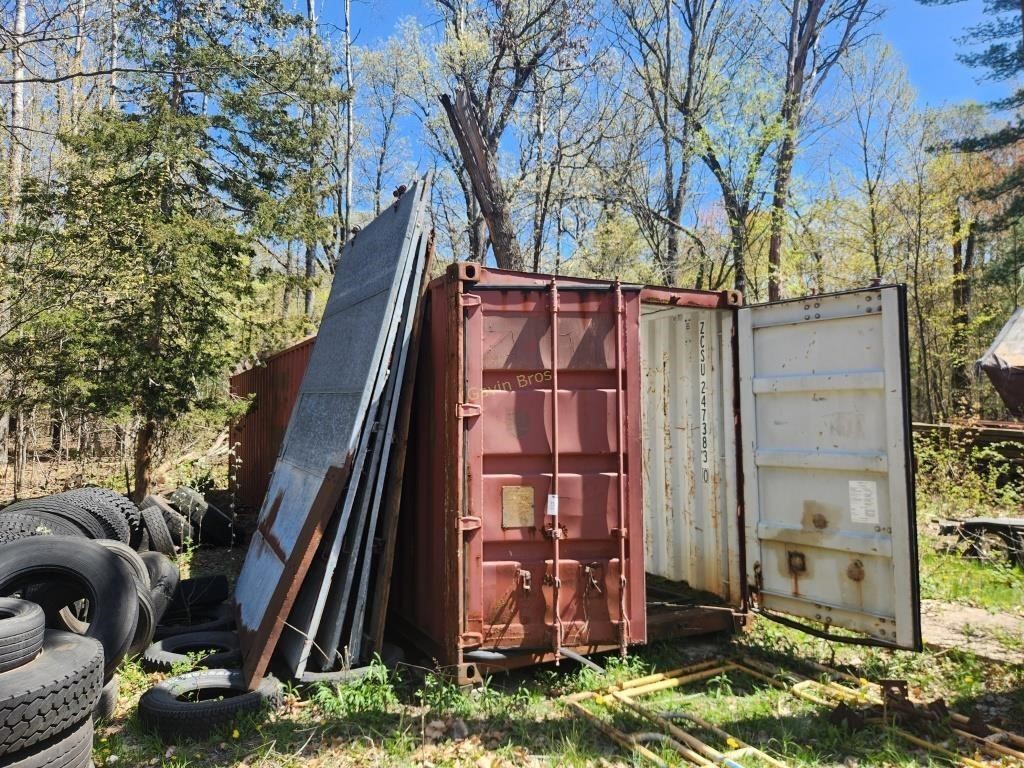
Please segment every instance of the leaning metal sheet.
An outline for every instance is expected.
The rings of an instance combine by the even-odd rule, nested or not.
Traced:
[[[385,492],[384,486],[389,470],[389,462],[393,440],[395,435],[401,386],[406,374],[407,359],[412,341],[412,326],[417,303],[422,293],[422,286],[415,285],[416,290],[403,332],[402,344],[396,378],[396,393],[388,419],[385,435],[385,459],[372,494],[371,514],[362,560],[349,640],[349,646],[353,659],[363,660],[362,646],[364,641],[363,628],[366,616],[369,585],[370,567],[373,561],[375,536],[377,532],[379,511]],[[420,253],[421,269],[426,270],[428,257],[428,238],[424,236]]]
[[[388,390],[379,415],[383,428],[379,435],[370,469],[361,482],[360,503],[354,524],[350,524],[350,551],[343,557],[330,588],[325,610],[316,637],[316,643],[328,664],[333,663],[337,655],[346,617],[350,617],[352,632],[361,631],[362,614],[365,610],[365,586],[360,576],[360,585],[353,594],[358,564],[361,568],[360,575],[366,570],[372,554],[372,545],[394,433],[398,404],[398,393],[404,376],[412,325],[425,267],[427,235],[423,233],[419,242],[397,346],[395,350]],[[353,663],[362,662],[359,639],[351,637],[346,645]],[[331,667],[325,665],[321,671],[329,671]]]
[[[388,378],[388,367],[409,293],[418,244],[423,238],[423,227],[426,222],[426,209],[420,208],[421,219],[407,233],[408,244],[402,251],[404,260],[400,267],[399,289],[383,323],[387,330],[383,352],[376,378],[371,386],[371,403],[352,463],[352,469],[341,505],[316,556],[317,564],[314,578],[308,580],[300,587],[298,597],[288,617],[287,630],[283,633],[278,651],[284,665],[294,677],[299,678],[305,673],[314,638],[322,620],[328,593],[334,583],[342,539],[347,535],[351,536],[352,513],[362,479],[367,471],[374,422],[378,419]],[[429,184],[429,177],[412,192],[426,194]]]
[[[341,499],[389,339],[390,317],[398,301],[403,279],[426,203],[425,184],[421,181],[349,241],[342,254],[318,335],[234,594],[246,681],[251,687],[262,677],[326,525]]]
[[[286,667],[298,679],[304,674],[316,635],[322,619],[328,594],[334,582],[343,537],[356,538],[361,527],[358,520],[353,521],[352,514],[369,461],[372,473],[373,454],[370,450],[372,426],[380,416],[381,400],[389,378],[387,368],[391,357],[409,292],[409,279],[412,274],[418,244],[422,236],[422,223],[408,233],[413,245],[404,251],[406,260],[402,266],[400,288],[387,321],[388,325],[387,343],[379,372],[373,385],[372,406],[367,415],[366,428],[361,431],[361,437],[346,491],[339,511],[330,529],[331,533],[323,540],[314,579],[309,579],[300,589],[298,598],[288,618],[287,627],[281,638],[279,654]]]

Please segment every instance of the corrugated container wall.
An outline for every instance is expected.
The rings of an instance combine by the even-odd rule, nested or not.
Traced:
[[[231,436],[234,451],[230,457],[231,488],[242,505],[258,510],[262,504],[277,457],[313,347],[314,335],[271,356],[263,363],[233,375],[230,380],[230,391],[233,397],[252,399],[249,409],[233,426]]]

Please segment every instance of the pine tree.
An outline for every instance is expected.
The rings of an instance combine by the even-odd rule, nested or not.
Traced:
[[[986,20],[967,29],[962,42],[968,45],[982,45],[980,50],[961,53],[958,57],[965,65],[987,71],[988,78],[1007,82],[1024,73],[1024,4],[1019,0],[985,0],[983,12]],[[956,148],[971,153],[986,153],[1010,150],[1024,140],[1024,122],[1019,111],[1024,107],[1024,87],[1020,87],[1011,95],[990,105],[995,112],[1010,111],[1015,113],[1015,118],[1000,129],[956,141]],[[982,196],[988,199],[1000,199],[1003,203],[1003,213],[992,220],[991,228],[1005,229],[1024,215],[1024,164],[1015,163],[1013,168],[994,185],[983,191]],[[947,5],[961,2],[965,0],[918,0],[926,5]]]

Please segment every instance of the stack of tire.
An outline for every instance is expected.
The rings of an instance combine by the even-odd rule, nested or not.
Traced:
[[[130,567],[115,549],[81,537],[35,535],[0,545],[0,619],[0,766],[7,768],[41,768],[46,765],[73,768],[91,765],[92,718],[110,716],[117,702],[117,666],[135,641],[138,624],[138,587]],[[74,614],[72,608],[83,602],[89,603],[84,618]]]
[[[79,768],[92,765],[93,711],[102,698],[104,657],[101,642],[67,632],[46,630],[44,612],[38,605],[24,600],[0,598],[0,766],[7,768]]]
[[[48,626],[85,635],[89,623],[109,620],[111,611],[116,611],[120,620],[131,627],[128,643],[113,656],[114,647],[107,648],[107,663],[115,667],[123,656],[141,653],[152,641],[156,627],[177,586],[177,569],[167,557],[159,553],[136,553],[146,534],[141,510],[127,498],[111,490],[99,488],[83,488],[39,498],[18,501],[0,510],[0,547],[18,542],[17,553],[40,550],[42,560],[52,560],[55,566],[51,572],[39,572],[34,582],[14,585],[22,596],[40,604],[47,616]],[[99,571],[115,567],[109,563],[119,563],[118,575],[124,577],[122,605],[103,605],[105,595],[90,594],[84,584]],[[90,562],[82,565],[89,573],[71,573],[68,566],[61,566],[63,556],[78,547],[81,539],[92,539],[100,549],[86,548]],[[150,577],[150,571],[158,571],[163,578],[155,580]],[[8,562],[0,562],[0,575],[6,570]],[[37,544],[36,540],[43,538],[49,543]],[[107,679],[108,683],[116,687],[116,680]]]
[[[144,668],[166,673],[182,661],[226,668],[203,670],[161,682],[145,694],[139,704],[139,720],[166,739],[203,737],[244,713],[254,712],[280,701],[281,685],[269,676],[250,692],[237,669],[240,657],[226,577],[218,576],[179,581],[179,571],[169,555],[200,531],[218,541],[233,540],[234,532],[218,509],[200,505],[191,492],[177,495],[185,516],[156,496],[140,508],[113,491],[89,488],[18,502],[0,510],[0,597],[15,597],[19,614],[36,616],[31,634],[22,619],[0,613],[8,622],[6,635],[0,627],[0,671],[7,664],[2,637],[9,636],[10,664],[19,666],[16,680],[0,678],[0,768],[89,765],[90,717],[110,717],[116,708],[118,691],[117,667],[125,656],[141,654]],[[60,712],[53,710],[72,688],[77,692]]]

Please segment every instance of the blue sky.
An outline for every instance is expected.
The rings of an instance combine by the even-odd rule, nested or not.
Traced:
[[[982,72],[967,67],[956,59],[956,54],[963,49],[955,40],[963,35],[966,27],[977,24],[983,20],[982,0],[968,0],[954,5],[938,6],[924,6],[913,0],[890,0],[884,3],[885,13],[878,24],[878,33],[898,51],[906,66],[912,83],[918,92],[919,104],[933,106],[971,101],[986,102],[1009,95],[1010,84],[979,80]]]
[[[965,28],[983,20],[982,0],[966,0],[959,4],[943,6],[924,6],[913,0],[882,0],[876,4],[886,11],[876,26],[877,33],[886,40],[899,52],[907,67],[911,81],[917,90],[920,105],[938,106],[971,100],[985,102],[1007,95],[1010,88],[1006,83],[979,82],[979,73],[961,64],[955,57],[959,49],[956,39],[963,34]],[[360,44],[367,45],[391,35],[397,21],[404,16],[415,16],[426,24],[438,17],[428,0],[352,0],[353,27]],[[341,3],[322,0],[321,18],[325,23],[338,24],[341,18]],[[300,1],[297,10],[304,10],[304,2]]]

